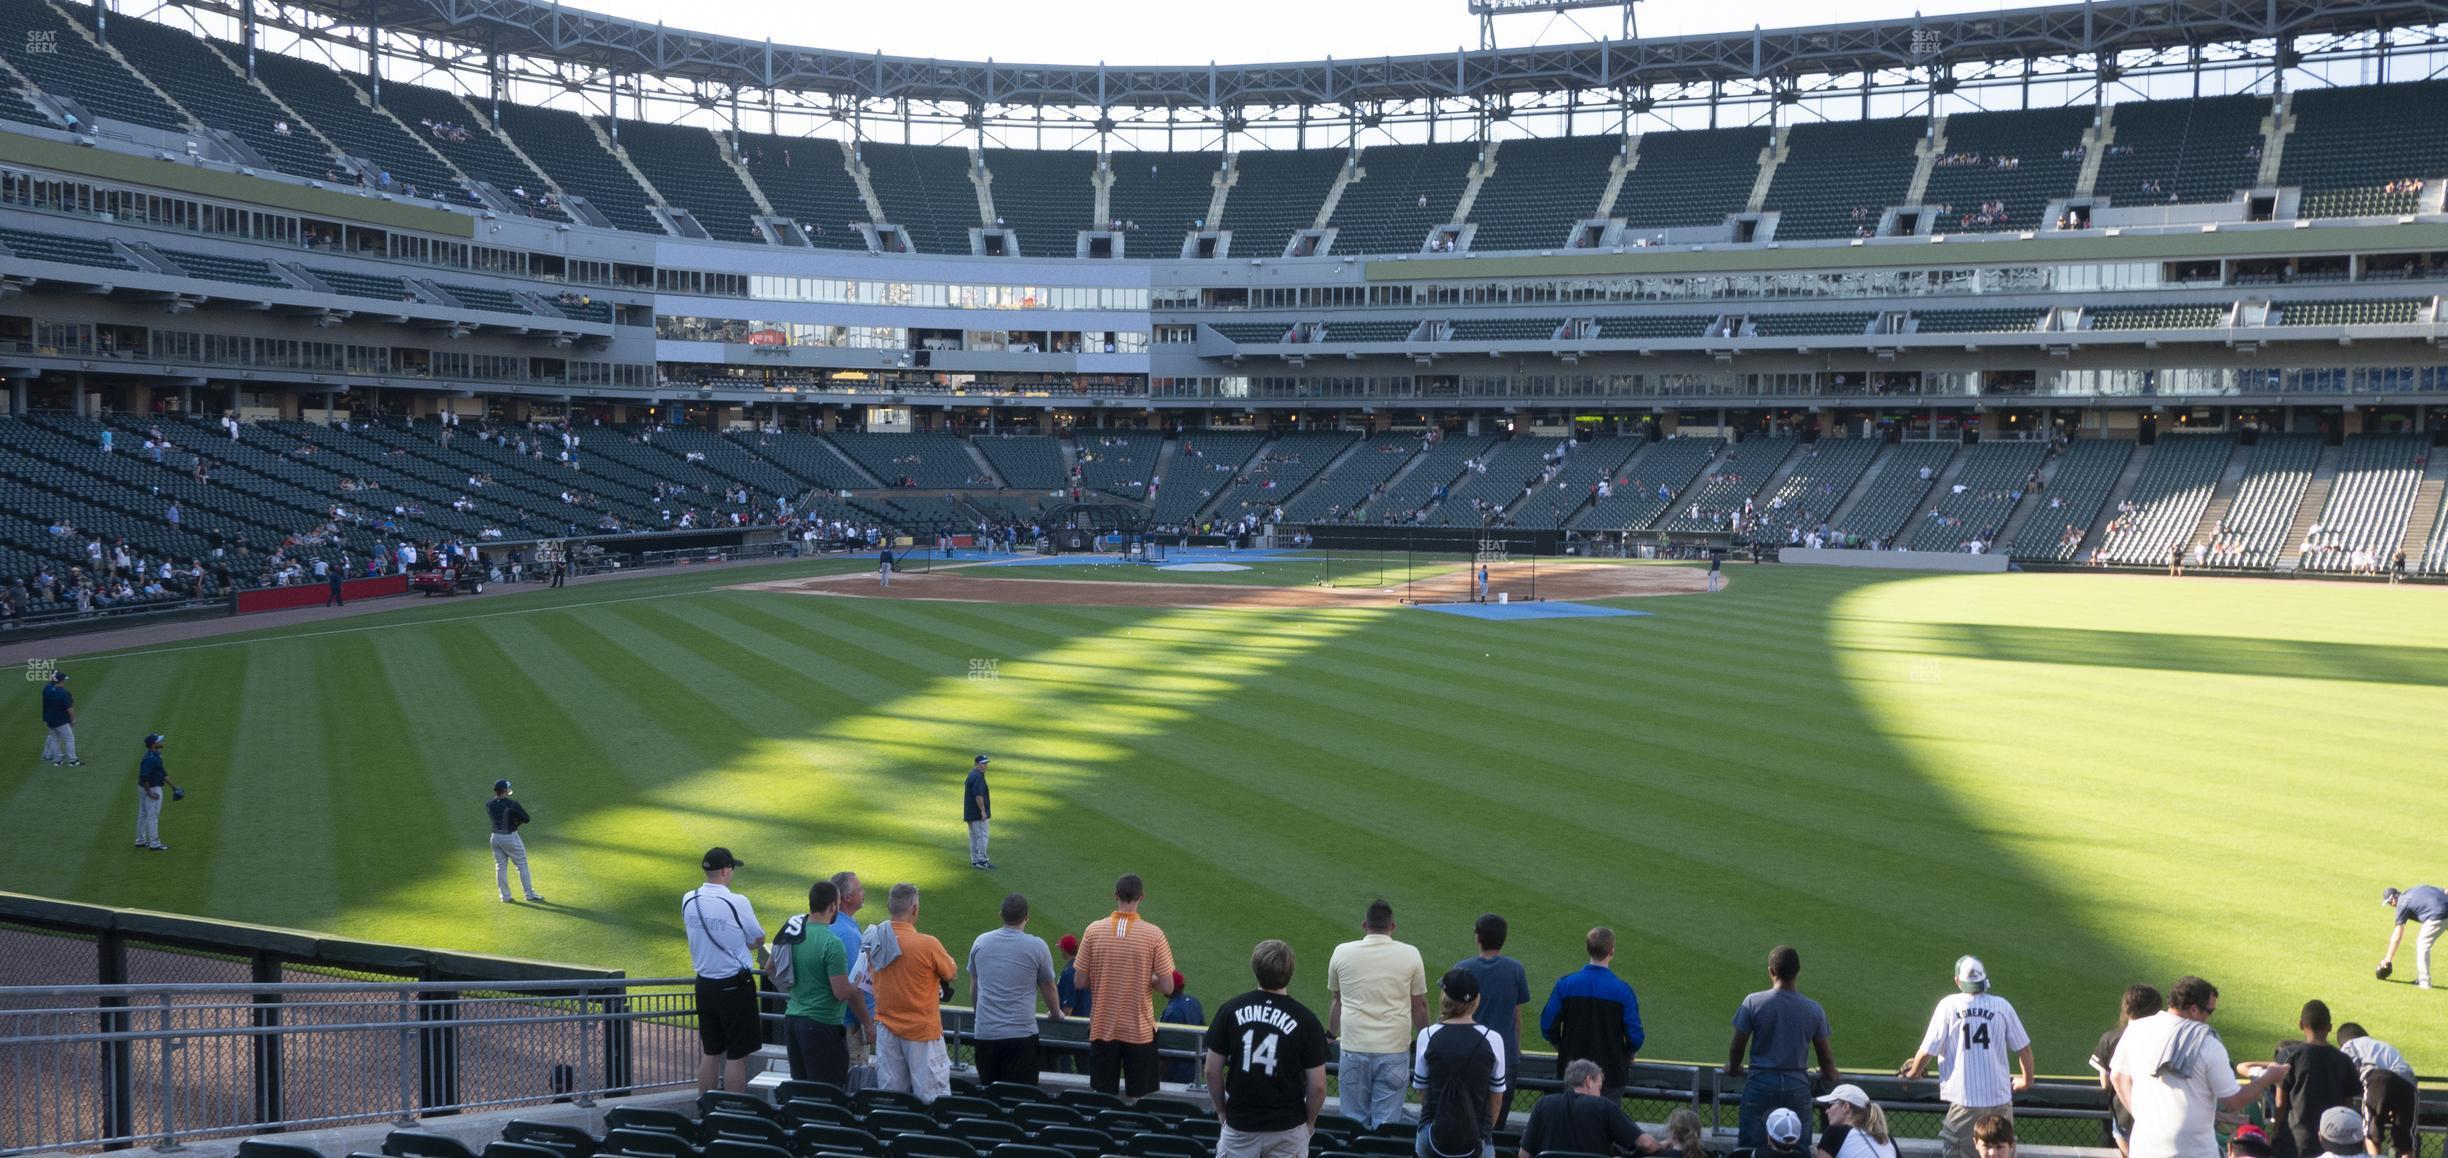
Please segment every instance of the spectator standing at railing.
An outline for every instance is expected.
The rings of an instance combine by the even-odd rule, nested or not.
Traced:
[[[942,1038],[941,1001],[959,971],[936,937],[916,931],[920,902],[918,886],[907,882],[895,884],[888,895],[889,939],[871,935],[866,946],[875,999],[877,1031],[876,1054],[880,1087],[910,1093],[929,1104],[949,1092],[949,1058]],[[886,943],[898,949],[889,955],[878,950]]]
[[[728,889],[736,868],[745,867],[726,847],[709,848],[700,862],[706,882],[683,897],[683,922],[693,969],[699,1033],[703,1053],[698,1082],[700,1094],[712,1091],[720,1081],[724,1089],[744,1093],[747,1080],[746,1059],[758,1051],[762,1038],[757,995],[757,956],[766,936],[748,899]]]
[[[2319,1152],[2321,1116],[2332,1107],[2355,1105],[2362,1092],[2359,1071],[2353,1060],[2328,1041],[2332,1026],[2330,1010],[2323,1001],[2313,1000],[2301,1007],[2298,1026],[2302,1039],[2280,1045],[2274,1059],[2289,1066],[2289,1076],[2277,1087],[2275,1099],[2276,1115],[2272,1124],[2276,1158],[2306,1158]],[[2248,1073],[2262,1063],[2240,1063],[2239,1075]]]
[[[1037,1085],[1041,1064],[1036,1002],[1042,997],[1051,1020],[1064,1021],[1050,956],[1043,940],[1025,932],[1030,913],[1027,897],[1015,892],[1003,899],[1000,911],[1002,926],[976,937],[969,952],[968,965],[973,988],[975,1061],[979,1083],[1011,1082],[1026,1085]]]
[[[2339,1046],[2357,1065],[2362,1087],[2362,1106],[2366,1116],[2371,1154],[2411,1158],[2415,1149],[2413,1130],[2417,1106],[2416,1074],[2411,1066],[2396,1048],[2367,1034],[2359,1024],[2349,1022],[2339,1026]]]
[[[2117,1093],[2111,1079],[2110,1067],[2118,1045],[2127,1028],[2135,1021],[2159,1013],[2165,1004],[2161,993],[2153,986],[2137,983],[2128,986],[2122,997],[2120,1019],[2116,1027],[2102,1036],[2088,1062],[2099,1076],[2100,1087],[2109,1092],[2111,1100],[2110,1139],[2121,1154],[2126,1153],[2133,1122],[2131,1110]]]
[[[1483,914],[1474,925],[1474,936],[1480,952],[1453,966],[1473,973],[1480,980],[1481,998],[1474,1015],[1480,1023],[1496,1031],[1506,1044],[1507,1099],[1499,1106],[1494,1125],[1498,1130],[1505,1127],[1510,1111],[1510,1096],[1517,1083],[1520,1058],[1521,1009],[1530,999],[1524,967],[1518,960],[1501,954],[1509,934],[1509,925],[1500,914]]]
[[[863,946],[862,932],[854,917],[864,904],[863,884],[855,872],[836,872],[829,879],[837,893],[837,909],[830,922],[831,932],[843,943],[848,960],[852,962],[853,986],[858,987],[856,964]],[[851,1061],[854,1066],[867,1064],[873,1037],[874,1002],[871,992],[863,988],[852,998],[864,1012],[846,1011],[844,1026],[863,1030],[863,1034],[853,1035],[849,1042]]]
[[[2132,1158],[2217,1158],[2216,1114],[2221,1110],[2239,1110],[2256,1102],[2273,1086],[2287,1078],[2286,1064],[2269,1065],[2248,1083],[2238,1083],[2226,1048],[2207,1023],[2216,1012],[2219,996],[2215,986],[2201,978],[2186,975],[2170,987],[2168,1010],[2128,1025],[2109,1067],[2115,1091],[2135,1117],[2127,1149]]]
[[[1942,1000],[1933,1013],[1918,1051],[1897,1070],[1900,1078],[1917,1079],[1934,1057],[1940,1061],[1941,1098],[1948,1106],[1939,1137],[1945,1158],[1974,1158],[1971,1128],[1982,1117],[1995,1113],[2011,1119],[2013,1096],[2029,1089],[2035,1074],[2029,1037],[2011,1003],[1992,993],[1983,963],[1968,954],[1957,960],[1953,977],[1959,992]],[[2019,1069],[2019,1076],[2009,1076],[2009,1057]]]
[[[1170,996],[1175,965],[1165,932],[1139,915],[1145,887],[1138,873],[1120,876],[1113,891],[1117,910],[1082,931],[1076,959],[1075,985],[1097,996],[1090,1019],[1090,1080],[1094,1091],[1120,1095],[1128,1105],[1158,1089],[1159,1059],[1149,992]]]
[[[1815,1052],[1820,1078],[1831,1087],[1839,1082],[1831,1048],[1829,1024],[1821,1004],[1800,994],[1797,985],[1801,962],[1797,949],[1780,944],[1768,957],[1770,988],[1745,997],[1733,1019],[1734,1032],[1725,1073],[1728,1078],[1744,1078],[1746,1049],[1750,1067],[1741,1092],[1737,1148],[1756,1149],[1764,1143],[1766,1123],[1773,1109],[1786,1108],[1800,1118],[1809,1116],[1812,1101],[1811,1054]]]
[[[847,1088],[850,1067],[849,1036],[853,1027],[863,1022],[863,998],[848,980],[849,954],[841,939],[833,934],[832,923],[839,910],[839,891],[832,881],[820,879],[810,886],[807,913],[790,919],[775,937],[775,957],[792,963],[783,1030],[792,1079],[827,1081]]]
[[[1620,1097],[1629,1075],[1629,1068],[1645,1040],[1636,991],[1611,970],[1617,942],[1612,929],[1600,927],[1589,930],[1584,941],[1589,963],[1580,970],[1560,978],[1552,988],[1540,1020],[1541,1033],[1556,1049],[1559,1075],[1574,1059],[1587,1058],[1597,1063],[1605,1073],[1607,1096]]]
[[[1223,1127],[1215,1148],[1215,1158],[1304,1158],[1325,1099],[1327,1040],[1319,1018],[1287,993],[1294,966],[1292,947],[1280,940],[1264,940],[1253,948],[1252,967],[1258,989],[1225,1002],[1205,1038],[1205,1074],[1209,1102]]]
[[[1395,925],[1390,904],[1380,898],[1367,906],[1361,939],[1336,946],[1328,967],[1328,1037],[1340,1042],[1339,1090],[1343,1112],[1372,1130],[1401,1116],[1410,1064],[1411,1034],[1428,1022],[1424,965],[1417,948],[1394,940]]]

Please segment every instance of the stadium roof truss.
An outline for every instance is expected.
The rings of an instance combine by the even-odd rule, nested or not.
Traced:
[[[881,138],[875,127],[925,125],[1019,141],[1014,129],[1061,127],[1098,134],[1163,128],[1208,136],[1200,148],[1257,128],[1359,132],[1387,124],[1503,120],[1523,111],[1604,113],[1626,119],[1667,107],[1800,104],[1895,93],[1911,100],[2049,81],[2108,87],[2171,73],[2252,70],[2251,85],[2324,63],[2416,54],[2425,69],[2448,44],[2448,3],[2441,0],[2129,0],[1797,28],[1473,50],[1434,55],[1223,66],[1052,65],[957,61],[842,52],[682,30],[525,0],[167,0],[163,7],[376,51],[386,59],[454,75],[477,94],[519,83],[561,89],[648,119],[678,119],[696,107],[745,129],[784,114],[845,122],[860,137]]]

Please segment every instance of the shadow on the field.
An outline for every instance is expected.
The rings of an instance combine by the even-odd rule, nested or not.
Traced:
[[[2278,677],[2448,687],[2448,649],[2416,646],[2390,646],[2188,634],[1951,623],[1922,625],[1896,634],[1922,653],[2004,661],[2229,674],[2249,672]]]

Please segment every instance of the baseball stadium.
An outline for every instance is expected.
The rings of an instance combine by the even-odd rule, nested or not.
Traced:
[[[1434,0],[1404,33],[1314,16],[1270,64],[1139,30],[1043,64],[939,56],[925,26],[980,17],[965,0],[908,3],[888,52],[826,40],[821,21],[613,1],[622,15],[527,0],[0,0],[0,637],[25,762],[0,787],[0,1155],[154,1148],[253,1158],[1161,1158],[1653,1154],[1690,1158],[2445,1158],[2448,1022],[2429,959],[2448,917],[2421,834],[2448,827],[2434,774],[2448,659],[2448,17],[2396,0],[2126,0],[1774,22],[1672,0]]]

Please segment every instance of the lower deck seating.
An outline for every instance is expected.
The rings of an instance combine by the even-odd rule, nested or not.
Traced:
[[[2164,562],[2172,549],[2182,550],[2194,541],[2199,525],[2235,449],[2235,436],[2224,434],[2162,434],[2156,440],[2132,488],[2108,522],[2087,562],[2149,565]]]
[[[1820,528],[1852,489],[1885,444],[1869,438],[1821,438],[1797,450],[1793,470],[1755,503],[1753,538],[1776,544],[1799,544],[1803,535]]]
[[[1961,467],[1950,481],[1941,479],[1942,493],[1934,495],[1921,517],[1909,520],[1899,539],[1914,551],[1961,551],[1974,542],[1991,545],[2025,495],[2048,450],[2048,444],[2036,441],[2010,442],[1987,441],[1964,448]]]
[[[2245,474],[2220,526],[2213,528],[2211,565],[2249,569],[2266,569],[2274,564],[2319,460],[2322,448],[2319,436],[2300,434],[2261,434],[2247,453]]]
[[[1754,435],[1739,442],[1725,460],[1675,501],[1659,524],[1663,529],[1689,531],[1729,529],[1757,507],[1753,500],[1799,443],[1794,435]]]
[[[981,436],[973,441],[1007,486],[1024,490],[1051,491],[1066,486],[1067,474],[1060,442],[1050,436]]]
[[[1677,496],[1690,487],[1700,472],[1722,452],[1726,444],[1721,437],[1673,437],[1650,444],[1617,472],[1628,476],[1625,486],[1609,480],[1594,497],[1589,509],[1572,522],[1573,528],[1586,532],[1631,531],[1650,526]]]
[[[2127,440],[2084,439],[2073,443],[2061,454],[2044,490],[2025,498],[2032,507],[2010,548],[2014,557],[2062,562],[2074,561],[2090,526],[2127,465],[2135,445]]]
[[[2338,471],[2314,531],[2308,536],[2299,566],[2306,571],[2373,574],[2385,569],[2401,546],[2413,499],[2428,461],[2429,437],[2419,434],[2360,434],[2346,438]]]
[[[1831,523],[1836,532],[1883,546],[1895,541],[1907,520],[1923,509],[1923,501],[1960,448],[1957,443],[1933,440],[1899,442],[1880,464],[1850,509]]]

